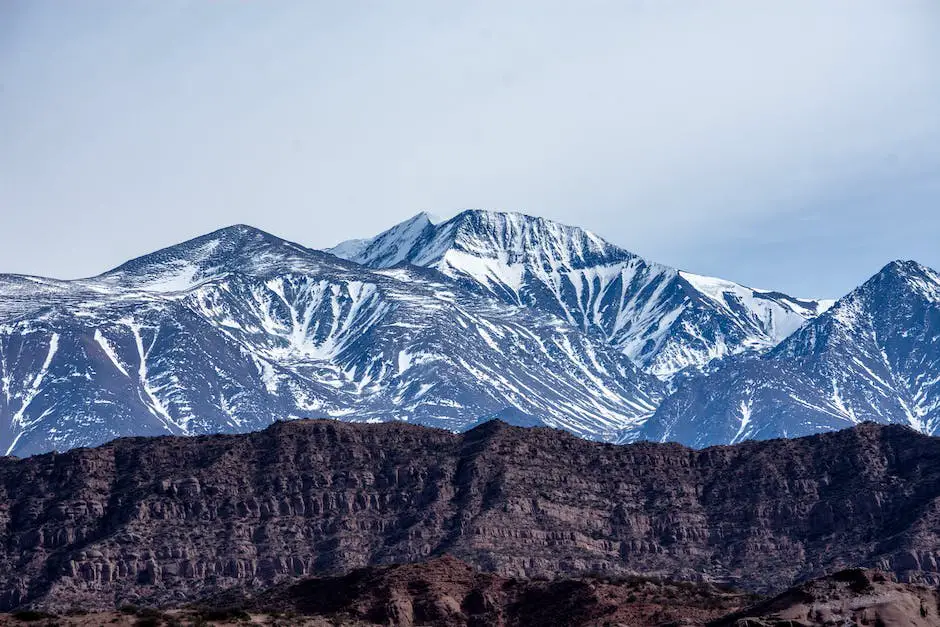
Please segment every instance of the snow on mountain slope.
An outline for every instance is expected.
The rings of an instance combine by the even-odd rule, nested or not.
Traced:
[[[434,224],[427,213],[423,212],[399,224],[371,239],[349,240],[326,251],[346,260],[355,260],[363,265],[375,268],[385,268],[399,265],[405,260],[417,241],[427,237],[434,231]]]
[[[525,306],[560,316],[587,332],[598,335],[650,373],[666,379],[687,367],[701,367],[710,360],[740,353],[767,350],[831,305],[831,301],[798,300],[780,293],[752,289],[727,281],[691,274],[648,261],[611,244],[589,231],[522,214],[469,210],[436,225],[423,213],[369,240],[341,244],[328,252],[375,269],[406,264],[436,269],[465,287],[498,297],[505,302]]]
[[[662,383],[635,368],[623,355],[555,316],[463,290],[437,273],[419,268],[372,270],[299,246],[246,226],[234,226],[136,259],[98,277],[73,281],[56,281],[32,277],[0,276],[0,453],[21,455],[97,444],[118,436],[242,432],[260,428],[280,418],[325,417],[359,421],[405,420],[455,430],[468,429],[486,416],[517,413],[592,439],[611,440],[637,430],[662,398]]]
[[[746,287],[726,280],[680,272],[680,276],[696,290],[733,315],[751,315],[758,321],[758,326],[766,332],[767,338],[775,345],[798,329],[808,320],[824,312],[834,304],[835,300],[803,300],[794,298],[778,292]]]
[[[756,360],[733,360],[716,366],[709,374],[684,380],[643,429],[639,437],[658,440],[676,440],[693,446],[732,443],[747,439],[792,437],[847,427],[862,421],[904,424],[927,434],[940,434],[940,274],[911,260],[891,263],[856,290],[837,302],[829,311],[805,325],[769,353]]]

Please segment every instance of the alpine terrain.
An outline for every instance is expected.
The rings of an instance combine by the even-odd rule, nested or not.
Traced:
[[[437,225],[423,213],[369,240],[346,241],[329,252],[370,267],[385,268],[407,265],[433,268],[471,289],[475,288],[513,305],[523,305],[560,316],[584,331],[594,333],[650,373],[666,379],[688,366],[699,367],[714,359],[745,352],[759,352],[774,346],[808,320],[822,312],[831,302],[795,298],[777,292],[748,288],[729,281],[692,274],[651,262],[607,242],[589,231],[522,214],[469,210]]]
[[[598,441],[674,440],[696,447],[840,429],[866,420],[903,424],[932,435],[940,424],[940,281],[936,272],[912,262],[895,262],[839,302],[802,299],[681,271],[643,259],[585,230],[522,214],[471,210],[439,223],[423,213],[371,239],[348,242],[327,251],[312,250],[245,225],[234,226],[149,254],[95,277],[70,281],[0,274],[0,453],[19,456],[100,444],[120,436],[240,433],[260,429],[280,419],[329,418],[357,422],[404,421],[459,432],[494,418],[522,426],[550,425]]]
[[[930,435],[940,430],[940,273],[911,261],[894,262],[760,359],[730,361],[718,365],[706,375],[685,379],[646,425],[640,437],[664,441],[678,441],[697,447],[755,439],[790,437],[845,428],[863,421],[903,424]]]
[[[634,432],[662,400],[663,385],[606,344],[555,316],[472,293],[423,268],[372,270],[244,226],[234,226],[140,258],[92,279],[62,281],[20,276],[0,276],[0,453],[22,455],[99,444],[119,436],[243,432],[260,429],[281,418],[328,417],[356,421],[404,420],[459,431],[495,415],[514,422],[562,427],[584,437],[613,440],[624,430]]]

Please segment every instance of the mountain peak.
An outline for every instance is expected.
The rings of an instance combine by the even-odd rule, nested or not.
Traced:
[[[929,269],[928,267],[921,264],[915,260],[909,259],[897,259],[888,263],[883,269],[896,269],[905,271]]]
[[[431,213],[427,211],[421,211],[409,220],[413,221],[417,221],[428,222],[434,224],[439,224],[442,220],[438,217]]]
[[[270,234],[254,226],[243,223],[238,223],[220,228],[207,235],[228,233],[247,234],[257,234],[270,235]]]
[[[253,226],[239,223],[217,229],[208,233],[160,250],[155,254],[176,249],[187,249],[200,246],[209,243],[233,251],[249,246],[261,244],[270,244],[277,245],[285,243],[286,241],[272,234]]]
[[[920,263],[914,260],[894,260],[886,265],[879,273],[888,273],[902,276],[933,277],[937,276],[937,272],[931,268]]]
[[[543,218],[516,212],[468,209],[439,224],[428,213],[422,212],[369,240],[347,241],[327,251],[333,254],[370,267],[390,267],[404,263],[440,269],[469,259],[496,259],[505,264],[535,264],[541,267],[572,268],[610,264],[634,257],[631,253],[609,243],[593,233],[580,228],[562,224]]]
[[[448,221],[453,221],[465,223],[492,224],[497,224],[509,221],[514,222],[552,222],[542,217],[526,214],[522,212],[505,210],[475,208],[463,209]]]
[[[93,279],[104,284],[132,284],[146,291],[169,292],[186,290],[205,280],[226,272],[251,271],[262,269],[273,263],[299,261],[306,265],[326,257],[322,252],[309,249],[246,224],[235,224],[131,260]]]
[[[823,331],[832,324],[843,333],[851,333],[859,328],[866,328],[887,316],[892,316],[900,303],[911,303],[917,299],[931,306],[940,306],[940,274],[930,268],[912,260],[896,260],[889,263],[860,286],[839,300],[819,318],[788,338],[771,352],[775,355],[793,355],[816,351],[827,342],[831,341],[830,333]]]
[[[481,291],[514,305],[528,305],[557,316],[582,329],[598,331],[611,345],[658,376],[668,376],[689,365],[698,365],[727,353],[770,348],[827,305],[813,300],[795,299],[777,292],[750,289],[728,281],[679,272],[675,269],[645,260],[587,230],[519,212],[468,209],[437,225],[422,213],[369,240],[343,243],[329,252],[369,267],[388,267],[403,264],[432,268],[468,287]]]
[[[389,268],[409,261],[419,242],[425,240],[434,234],[435,224],[428,212],[421,212],[416,215],[398,224],[370,239],[348,240],[326,250],[329,254],[373,268]]]
[[[809,321],[758,360],[726,362],[702,377],[682,382],[647,424],[644,435],[653,439],[670,438],[698,446],[754,438],[790,437],[841,428],[867,420],[906,425],[926,434],[940,433],[940,274],[914,261],[897,260],[890,263],[823,314]]]
[[[931,301],[940,301],[940,273],[913,260],[896,260],[889,263],[857,290],[846,298],[850,299],[856,294],[868,294],[885,297],[901,298],[909,294],[915,294]]]
[[[571,226],[540,217],[517,212],[475,209],[463,211],[441,226],[455,225],[455,243],[459,245],[471,238],[472,245],[486,244],[485,250],[504,250],[521,255],[534,252],[540,256],[553,251],[563,258],[565,250],[573,247],[590,248],[597,252],[616,249],[621,253],[627,252],[614,246],[595,234],[579,227]],[[481,242],[478,235],[484,235],[488,238]],[[546,249],[546,244],[555,250]]]
[[[465,209],[443,223],[454,223],[466,228],[502,228],[508,225],[518,229],[528,228],[533,229],[553,229],[577,236],[583,235],[602,243],[611,245],[595,234],[580,227],[567,225],[550,219],[517,211],[486,209]]]

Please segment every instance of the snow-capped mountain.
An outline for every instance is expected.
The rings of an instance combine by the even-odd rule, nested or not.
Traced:
[[[247,226],[235,226],[141,257],[96,277],[72,281],[0,274],[0,453],[21,455],[95,444],[120,436],[252,431],[284,418],[325,417],[354,421],[402,420],[459,431],[495,417],[518,425],[549,425],[599,441],[676,440],[696,447],[762,438],[789,437],[842,428],[865,420],[905,424],[925,433],[940,434],[940,274],[913,262],[895,262],[833,306],[680,271],[645,260],[585,230],[519,214],[468,210],[442,223],[420,215],[372,239],[346,243],[328,252],[311,250]]]
[[[345,242],[328,251],[335,255],[374,268],[417,266],[436,269],[462,286],[497,297],[508,304],[524,306],[565,318],[572,324],[610,344],[648,372],[666,380],[686,367],[700,367],[717,357],[768,350],[830,305],[831,301],[797,299],[781,293],[749,288],[729,281],[696,275],[647,261],[583,229],[516,213],[469,210],[437,225],[423,213],[371,239]]]
[[[940,273],[911,261],[894,261],[860,287],[836,303],[828,312],[813,320],[760,359],[732,360],[717,365],[709,374],[684,380],[645,426],[640,437],[648,439],[678,441],[697,447],[745,440],[792,437],[847,427],[862,421],[903,424],[930,435],[940,433]]]
[[[617,351],[559,317],[464,289],[436,272],[417,267],[374,270],[280,239],[249,227],[237,225],[137,259],[95,278],[71,281],[0,275],[0,453],[20,455],[96,444],[120,436],[251,431],[279,419],[320,416],[359,421],[404,420],[461,431],[492,415],[564,428],[584,437],[612,441],[621,432],[634,433],[660,402],[664,386]]]

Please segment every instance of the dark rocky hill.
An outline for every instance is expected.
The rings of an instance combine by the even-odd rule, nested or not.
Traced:
[[[463,434],[399,424],[360,425],[328,421],[295,421],[245,435],[122,439],[98,448],[0,461],[0,610],[32,604],[51,609],[113,607],[122,603],[174,605],[238,586],[260,589],[288,580],[345,573],[369,565],[416,562],[448,553],[482,570],[517,577],[644,574],[728,583],[754,591],[779,591],[797,581],[854,566],[877,567],[910,582],[940,583],[940,441],[900,426],[861,425],[855,429],[792,440],[754,442],[695,451],[675,444],[642,443],[626,446],[592,443],[556,430],[516,428],[492,421]]]

